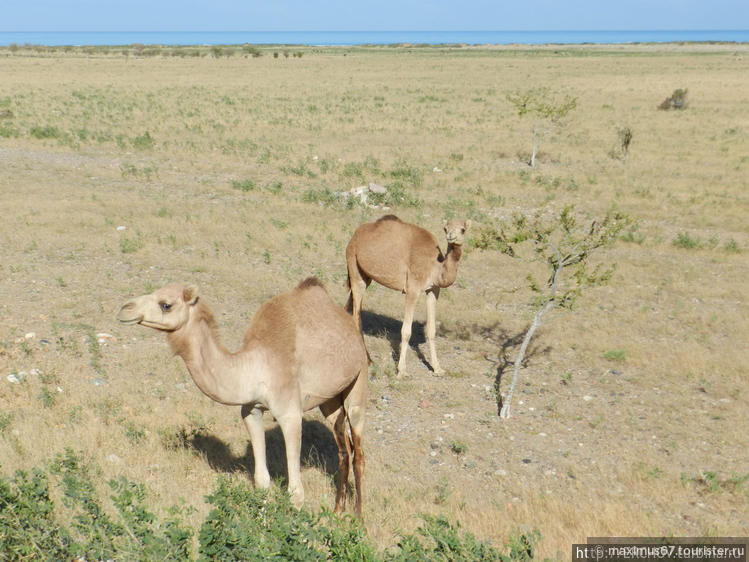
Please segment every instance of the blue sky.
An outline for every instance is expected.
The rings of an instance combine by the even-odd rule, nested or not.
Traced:
[[[23,0],[6,0],[0,10],[0,31],[236,31],[435,30],[596,30],[749,29],[749,0],[512,0],[437,0],[433,1],[383,0],[362,2],[353,0]]]

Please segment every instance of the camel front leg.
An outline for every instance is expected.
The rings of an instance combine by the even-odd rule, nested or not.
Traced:
[[[267,489],[270,485],[270,476],[267,468],[266,457],[266,449],[265,434],[263,420],[263,412],[260,408],[248,406],[242,406],[241,413],[244,423],[248,431],[253,451],[254,461],[254,481],[256,488]]]
[[[292,504],[297,508],[302,508],[304,501],[304,491],[301,479],[300,461],[301,449],[301,407],[299,411],[285,414],[277,417],[278,422],[281,428],[285,444],[287,462],[288,482],[288,489]]]
[[[397,370],[399,376],[403,375],[406,371],[406,355],[410,340],[413,319],[415,307],[419,294],[418,292],[408,292],[406,295],[405,309],[401,332],[401,337],[400,352]]]
[[[435,375],[445,373],[437,359],[435,341],[436,331],[436,305],[439,294],[439,287],[426,292],[426,307],[427,313],[426,338],[429,349],[431,365]]]

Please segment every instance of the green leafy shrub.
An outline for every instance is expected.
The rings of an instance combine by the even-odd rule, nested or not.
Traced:
[[[58,138],[62,135],[60,131],[57,127],[51,126],[34,126],[29,131],[30,135],[38,139],[49,139]]]
[[[511,537],[508,545],[510,550],[508,555],[503,554],[489,543],[477,540],[472,534],[466,533],[461,537],[457,527],[452,525],[444,516],[434,516],[422,515],[424,523],[414,534],[402,536],[397,551],[389,553],[388,560],[407,562],[415,560],[431,561],[435,560],[444,561],[525,561],[534,559],[535,546],[540,538],[540,533],[534,532]]]
[[[132,142],[134,148],[141,150],[148,150],[152,149],[155,145],[155,141],[148,131],[140,135],[135,137]]]
[[[686,232],[681,232],[677,234],[677,236],[672,242],[673,245],[680,248],[689,249],[693,249],[698,248],[702,245],[698,236],[693,236]]]
[[[161,518],[150,508],[146,487],[121,476],[106,483],[111,493],[105,506],[94,483],[100,472],[97,466],[69,448],[42,467],[31,472],[19,471],[12,477],[0,477],[0,559],[25,560],[139,560],[143,561],[274,560],[294,561],[323,560],[390,561],[531,561],[540,535],[537,531],[510,537],[506,555],[487,541],[479,541],[471,533],[463,533],[443,516],[422,515],[423,523],[414,533],[402,535],[397,547],[379,553],[367,536],[360,521],[350,516],[338,517],[325,507],[315,514],[292,506],[287,493],[281,489],[255,490],[249,482],[227,476],[218,477],[216,490],[205,498],[213,507],[198,530],[198,553],[193,552],[194,531],[184,523],[184,516],[195,509],[171,507]],[[55,505],[55,497],[61,497],[61,505]]]
[[[610,361],[626,361],[626,350],[613,349],[606,352],[603,355],[604,358]]]
[[[246,192],[249,191],[254,191],[257,187],[256,183],[250,179],[244,180],[232,180],[231,183],[233,188]]]
[[[206,498],[214,507],[202,525],[199,536],[200,543],[199,560],[326,560],[330,559],[361,560],[375,560],[375,552],[367,540],[359,522],[350,518],[339,519],[324,508],[319,515],[313,515],[307,511],[294,509],[286,493],[277,489],[271,492],[253,489],[250,483],[233,481],[226,477],[220,477],[217,490]]]

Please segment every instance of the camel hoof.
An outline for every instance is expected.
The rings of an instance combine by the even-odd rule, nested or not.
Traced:
[[[446,373],[445,369],[439,366],[435,367],[432,368],[434,375],[439,375],[437,376],[445,375]]]
[[[297,489],[295,490],[289,490],[290,498],[292,505],[297,509],[301,509],[304,504],[304,493],[303,489]]]

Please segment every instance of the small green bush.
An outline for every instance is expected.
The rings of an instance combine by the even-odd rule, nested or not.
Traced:
[[[61,133],[57,127],[51,126],[34,126],[29,131],[30,135],[38,139],[48,139],[59,138],[61,135]]]
[[[134,138],[132,142],[134,148],[141,150],[148,150],[152,149],[155,145],[155,141],[148,131]]]
[[[610,350],[604,353],[603,356],[606,359],[610,361],[626,361],[626,350],[613,349],[615,350]]]
[[[689,249],[693,249],[701,247],[701,242],[699,238],[695,236],[693,236],[686,232],[681,232],[677,234],[677,236],[672,242],[673,245],[680,248]]]
[[[250,179],[244,180],[232,180],[231,184],[233,188],[246,192],[250,191],[254,191],[257,187],[256,183]]]
[[[132,253],[136,252],[142,248],[144,244],[140,237],[134,238],[127,238],[125,237],[120,239],[119,245],[121,253]]]

